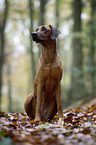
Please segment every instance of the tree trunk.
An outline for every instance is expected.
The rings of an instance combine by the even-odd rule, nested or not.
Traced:
[[[8,0],[5,0],[5,8],[3,17],[3,21],[0,25],[0,38],[1,36],[0,43],[0,109],[1,111],[2,97],[2,76],[3,66],[4,54],[5,40],[4,32],[6,25],[7,18],[8,14],[8,7],[9,5]]]
[[[40,25],[44,25],[45,23],[45,2],[46,4],[45,0],[40,0],[40,20],[39,18],[40,23],[39,21]]]
[[[11,77],[11,68],[9,63],[7,69],[8,85],[8,102],[9,100],[8,111],[11,112],[12,112],[12,90],[11,79],[10,75]]]
[[[1,111],[2,98],[2,76],[3,66],[4,52],[4,32],[5,31],[1,30],[1,44],[0,57],[0,109]]]
[[[46,0],[40,0],[40,14],[39,21],[39,25],[44,25],[45,23],[45,6],[47,2]],[[42,46],[38,45],[39,49],[39,58],[41,54],[41,47]]]
[[[56,12],[55,17],[56,15],[55,20],[56,28],[59,28],[59,0],[56,0],[55,4],[56,2],[55,9],[56,7]],[[59,39],[57,37],[57,46],[59,52]]]
[[[34,8],[32,0],[29,0],[30,14],[30,46],[31,60],[31,66],[33,79],[32,84],[33,84],[36,72],[35,62],[33,50],[33,47],[31,34],[33,30],[33,6]]]
[[[89,53],[90,59],[89,57],[90,61],[90,64],[89,64],[91,67],[91,74],[90,72],[91,79],[92,91],[92,95],[94,98],[96,91],[95,90],[96,86],[95,81],[96,83],[96,75],[95,77],[96,73],[96,67],[95,62],[96,64],[95,59],[95,49],[96,47],[95,47],[96,29],[95,22],[96,24],[96,17],[95,19],[96,15],[96,0],[92,0],[90,1],[91,7],[91,12],[89,26],[90,24],[90,34],[89,39],[90,37],[90,49]]]
[[[74,37],[73,35],[72,46],[72,52],[73,58],[72,63],[72,67],[71,82],[71,88],[69,96],[70,95],[69,97],[72,99],[75,97],[75,101],[76,100],[83,96],[84,87],[83,74],[83,59],[82,44],[80,35],[81,31],[81,13],[82,7],[81,0],[74,0],[73,7],[73,14],[74,20],[73,31]]]

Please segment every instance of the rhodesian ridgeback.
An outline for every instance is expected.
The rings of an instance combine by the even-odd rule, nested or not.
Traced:
[[[63,121],[63,117],[61,101],[61,87],[60,83],[62,76],[63,68],[61,62],[60,57],[57,51],[56,44],[56,38],[60,33],[60,31],[53,26],[49,25],[44,25],[37,28],[36,31],[31,34],[33,39],[36,43],[40,43],[42,47],[42,51],[37,68],[37,70],[34,82],[34,89],[32,93],[27,97],[25,104],[25,110],[28,115],[31,119],[34,119],[35,117],[35,121],[44,120],[50,119],[54,117],[54,116],[58,111],[59,118],[59,122]]]

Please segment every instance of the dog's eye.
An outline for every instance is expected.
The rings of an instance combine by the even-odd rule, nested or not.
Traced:
[[[43,31],[45,33],[49,32],[48,31],[45,27],[42,27],[41,31]]]
[[[38,31],[38,28],[35,30]]]

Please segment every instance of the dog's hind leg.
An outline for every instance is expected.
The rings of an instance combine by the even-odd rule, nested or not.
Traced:
[[[30,119],[34,119],[35,117],[36,101],[36,96],[35,95],[31,93],[27,98],[24,105],[25,110]]]

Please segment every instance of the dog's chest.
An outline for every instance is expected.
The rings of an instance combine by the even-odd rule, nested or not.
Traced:
[[[51,66],[45,69],[46,77],[45,76],[44,87],[44,92],[45,96],[49,98],[54,96],[54,94],[56,86],[60,81],[62,76],[62,72],[59,65],[57,66]]]
[[[62,71],[60,65],[49,65],[45,67],[44,68],[42,72],[43,77],[44,75],[44,80],[50,82],[47,84],[54,82],[59,82],[62,76]]]

